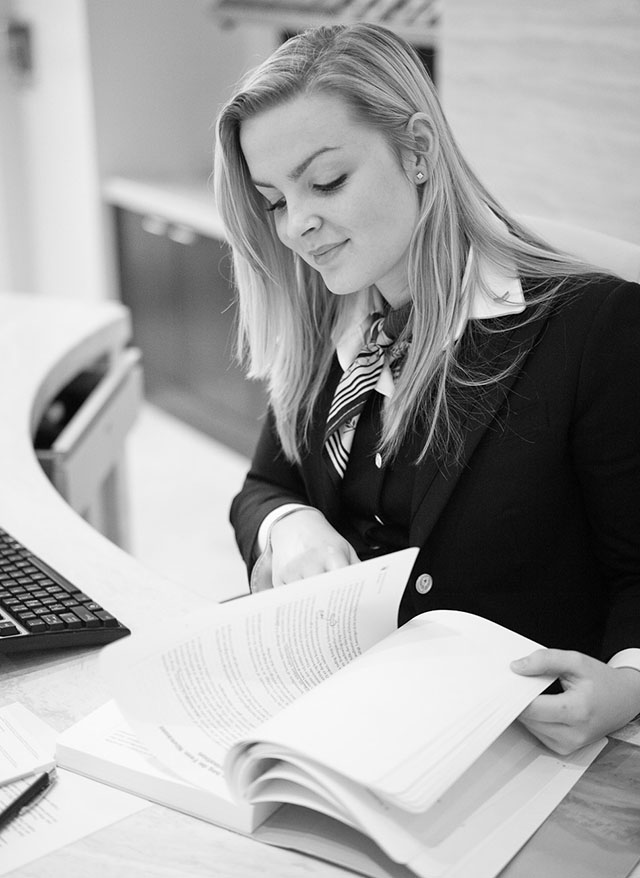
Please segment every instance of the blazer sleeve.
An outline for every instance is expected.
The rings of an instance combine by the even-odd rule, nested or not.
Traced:
[[[630,647],[640,647],[640,285],[621,282],[614,286],[598,308],[584,346],[577,388],[572,427],[571,447],[593,537],[595,553],[608,589],[610,610],[605,630],[603,657],[605,661],[618,651]]]
[[[248,474],[240,491],[233,500],[230,511],[230,520],[235,532],[237,543],[250,575],[254,564],[258,557],[257,542],[258,531],[263,520],[272,510],[286,503],[299,503],[310,506],[305,486],[298,467],[286,458],[277,435],[273,413],[269,409]]]

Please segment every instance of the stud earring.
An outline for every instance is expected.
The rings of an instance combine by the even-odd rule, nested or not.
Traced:
[[[417,181],[420,182],[424,179],[424,175],[422,172],[418,172],[416,176]]]

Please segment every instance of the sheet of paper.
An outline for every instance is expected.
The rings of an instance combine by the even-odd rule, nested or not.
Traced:
[[[194,784],[207,788],[212,778],[220,778],[226,752],[234,742],[340,669],[396,628],[398,605],[418,550],[410,549],[212,608],[210,612],[184,624],[177,634],[169,628],[149,638],[132,636],[103,650],[103,667],[117,701],[137,736],[163,764]]]
[[[0,830],[0,874],[4,874],[148,806],[146,801],[59,769],[56,780],[47,793]],[[0,726],[2,730],[0,758],[6,776],[23,769],[53,764],[56,735],[55,730],[22,705],[14,703],[0,709]],[[31,776],[0,786],[0,809],[12,802],[31,781]]]
[[[16,818],[0,830],[0,876],[5,874],[113,823],[137,812],[148,806],[146,801],[58,768],[57,779],[46,795],[33,806],[20,813]],[[23,780],[0,789],[0,807],[8,804],[28,781]]]
[[[55,731],[21,704],[15,702],[0,708],[0,787],[28,774],[43,770],[52,766],[55,746]]]

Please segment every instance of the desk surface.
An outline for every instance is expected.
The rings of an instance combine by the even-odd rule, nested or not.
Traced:
[[[43,409],[71,377],[103,354],[116,356],[129,337],[130,327],[126,311],[115,303],[81,305],[77,301],[0,295],[0,399],[4,421],[0,434],[0,523],[136,630],[169,613],[178,614],[207,604],[202,596],[150,572],[87,525],[56,493],[38,464],[32,445],[33,430]],[[151,805],[140,812],[18,870],[19,878],[106,878],[155,878],[246,878],[257,874],[291,878],[343,878],[351,872],[287,851],[273,848],[159,806]],[[60,732],[109,698],[98,673],[96,649],[52,652],[0,658],[0,705],[18,700]]]
[[[33,430],[47,404],[72,377],[104,354],[115,356],[130,337],[128,312],[115,303],[81,304],[76,301],[0,293],[0,405],[4,414],[0,438],[0,523],[13,534],[137,631],[170,613],[180,614],[207,604],[205,598],[151,572],[90,527],[59,496],[39,466],[32,445]],[[20,869],[17,875],[47,878],[97,878],[137,878],[200,876],[234,878],[264,874],[285,878],[345,876],[344,870],[289,852],[269,847],[170,810],[152,804],[145,810]],[[98,673],[97,650],[79,649],[0,658],[0,705],[18,700],[60,732],[109,698]]]

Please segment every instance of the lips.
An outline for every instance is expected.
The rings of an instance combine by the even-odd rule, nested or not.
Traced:
[[[308,255],[309,260],[317,265],[322,265],[326,264],[336,257],[347,242],[347,240],[342,241],[322,246],[310,252]]]

